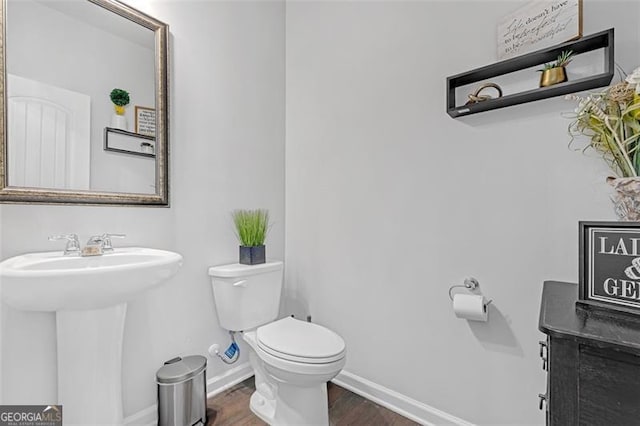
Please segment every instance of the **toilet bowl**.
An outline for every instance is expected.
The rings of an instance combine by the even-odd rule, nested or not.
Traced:
[[[261,419],[271,425],[280,426],[329,425],[326,382],[335,377],[346,364],[346,346],[344,340],[336,333],[320,325],[287,317],[277,320],[282,282],[282,262],[271,262],[260,265],[226,265],[209,268],[217,311],[218,318],[222,327],[234,331],[242,331],[243,338],[250,348],[249,359],[255,374],[256,390],[250,398],[250,408]]]
[[[256,375],[256,391],[251,399],[250,407],[253,412],[264,421],[273,425],[329,425],[326,382],[335,377],[341,370],[346,362],[344,341],[335,333],[319,325],[305,322],[291,318],[285,318],[260,327],[256,330],[243,333],[243,337],[252,350],[250,361]],[[312,339],[318,339],[311,345],[304,344]]]

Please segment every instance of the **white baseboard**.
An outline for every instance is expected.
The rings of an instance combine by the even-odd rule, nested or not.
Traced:
[[[124,421],[124,425],[137,426],[150,426],[157,425],[157,405],[153,403],[153,405],[134,414],[125,418]]]
[[[351,373],[343,370],[332,382],[405,417],[416,422],[426,426],[445,425],[468,426],[476,426],[471,423],[401,394],[392,390]]]
[[[207,397],[210,398],[230,388],[254,375],[253,369],[247,361],[227,371],[220,375],[210,378],[207,382]]]
[[[331,381],[342,387],[376,403],[409,419],[426,426],[444,425],[467,426],[476,426],[469,422],[408,397],[397,392],[346,371],[343,371]],[[209,398],[223,392],[250,377],[254,374],[250,364],[246,362],[207,380],[207,397]],[[157,424],[157,405],[155,404],[124,419],[124,426],[153,426]]]
[[[223,392],[228,389],[254,375],[253,370],[247,361],[217,376],[207,379],[207,397],[209,398]],[[129,426],[153,426],[157,425],[157,404],[153,405],[125,418],[124,425]]]

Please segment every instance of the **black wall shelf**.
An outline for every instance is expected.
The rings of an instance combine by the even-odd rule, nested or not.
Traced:
[[[155,137],[127,131],[125,130],[108,127],[105,127],[104,132],[104,150],[114,152],[145,157],[155,158],[155,153],[151,153],[143,152],[141,146],[141,142],[151,146],[155,152]]]
[[[612,80],[614,73],[614,28],[607,30],[572,41],[509,59],[453,76],[447,78],[447,113],[453,118],[538,100],[591,89],[608,85]],[[591,76],[542,88],[538,88],[507,95],[468,105],[456,106],[456,88],[500,76],[555,60],[560,53],[565,50],[572,50],[575,55],[592,51],[598,49],[604,49],[604,66],[605,72]]]

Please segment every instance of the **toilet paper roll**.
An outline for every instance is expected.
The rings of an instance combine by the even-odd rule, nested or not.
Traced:
[[[464,294],[456,294],[453,298],[453,309],[456,317],[469,320],[486,322],[488,318],[488,312],[487,301],[484,296],[480,295]]]

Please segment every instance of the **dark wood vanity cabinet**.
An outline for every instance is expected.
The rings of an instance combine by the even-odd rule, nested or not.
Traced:
[[[620,315],[601,310],[591,310],[576,306],[579,287],[575,284],[549,281],[544,283],[539,322],[539,329],[548,337],[539,343],[543,369],[547,371],[547,390],[539,395],[541,408],[547,411],[547,425],[556,426],[578,425],[583,426],[615,426],[640,425],[640,316],[628,314]]]

